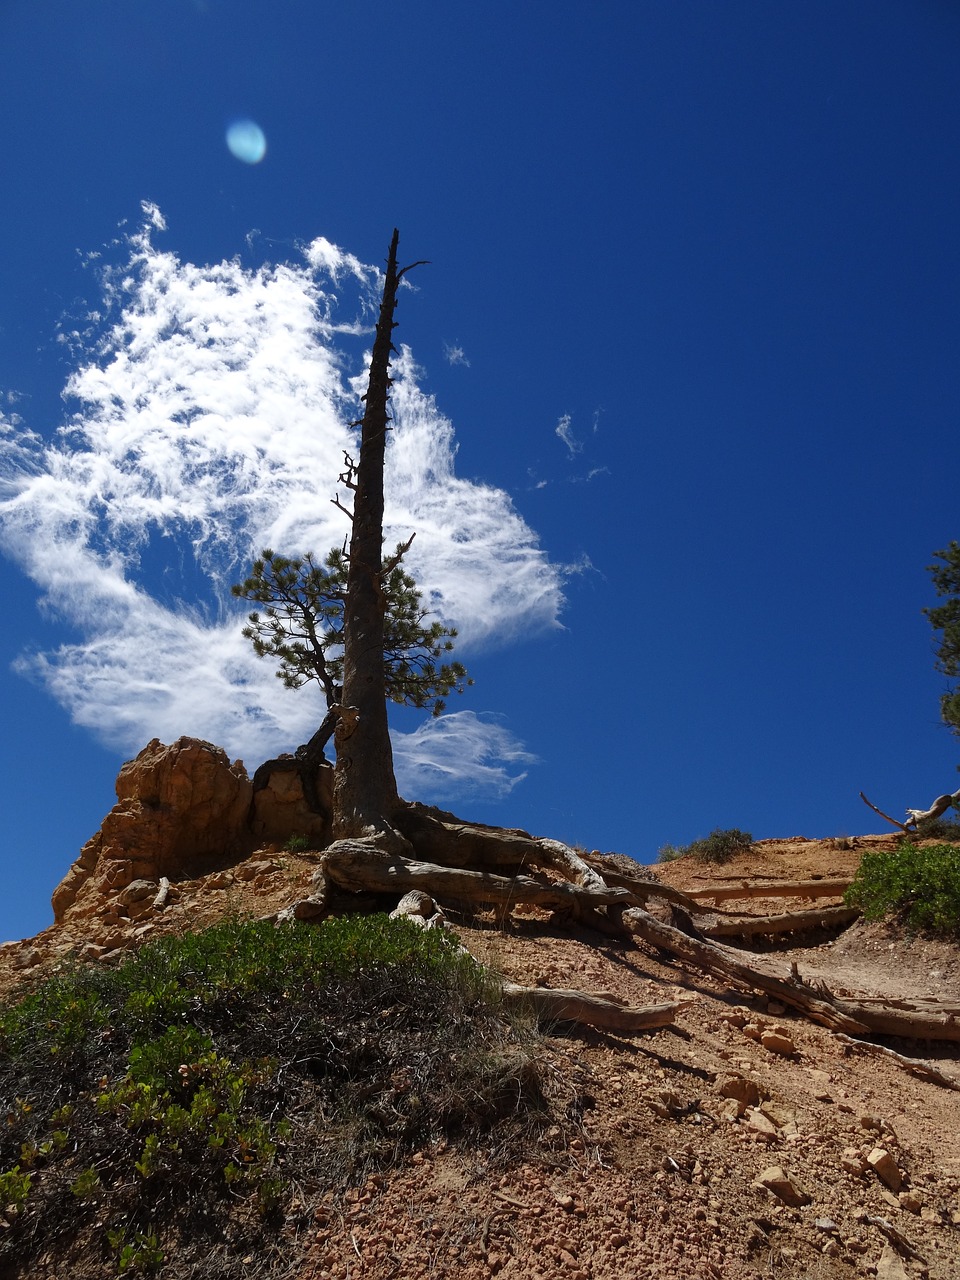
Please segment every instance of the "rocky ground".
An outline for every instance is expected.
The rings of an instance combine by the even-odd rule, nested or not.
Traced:
[[[622,1276],[743,1280],[926,1276],[941,1280],[960,1275],[960,1090],[919,1077],[893,1059],[856,1045],[740,987],[687,968],[644,945],[555,924],[533,909],[524,915],[449,920],[466,947],[517,982],[609,992],[635,1005],[687,999],[675,1025],[625,1039],[585,1029],[547,1037],[542,1062],[577,1126],[555,1129],[522,1163],[503,1164],[495,1151],[430,1151],[346,1194],[321,1195],[302,1249],[297,1280],[504,1276],[536,1280],[618,1280]],[[0,987],[29,982],[70,953],[108,964],[147,937],[204,925],[229,911],[266,915],[306,892],[317,854],[281,852],[274,844],[236,861],[173,878],[168,904],[155,910],[151,898],[92,900],[38,937],[0,947]],[[814,946],[764,957],[824,977],[838,993],[956,996],[960,984],[960,949],[910,938],[895,929],[860,923]],[[892,847],[892,838],[878,835],[849,843],[808,840],[763,841],[723,868],[681,860],[657,869],[665,881],[686,891],[717,884],[851,875],[865,847]],[[902,1054],[925,1057],[960,1085],[958,1048],[886,1042]],[[810,904],[752,899],[741,907],[756,914]]]

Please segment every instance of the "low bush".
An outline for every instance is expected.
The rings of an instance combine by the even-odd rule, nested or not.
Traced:
[[[549,1120],[537,1072],[534,1032],[505,1016],[496,981],[443,934],[379,915],[328,920],[320,926],[278,929],[267,923],[227,921],[201,933],[151,943],[117,968],[74,966],[0,1011],[0,1184],[8,1225],[0,1239],[0,1274],[29,1276],[39,1250],[95,1239],[117,1273],[205,1274],[220,1277],[247,1274],[242,1260],[267,1228],[280,1232],[294,1198],[291,1188],[352,1180],[428,1144],[487,1138],[492,1147],[525,1137]]]
[[[846,904],[860,908],[866,920],[878,920],[893,915],[910,929],[960,939],[960,851],[950,843],[920,848],[904,841],[893,852],[873,852],[864,854],[853,884],[845,896]]]
[[[658,862],[665,863],[684,857],[690,856],[699,861],[716,864],[726,863],[739,853],[750,847],[753,841],[752,834],[736,829],[722,829],[716,828],[706,837],[693,842],[687,846],[664,845],[658,853]]]
[[[917,835],[924,839],[935,839],[942,842],[960,844],[960,821],[941,817],[921,821],[917,827]]]

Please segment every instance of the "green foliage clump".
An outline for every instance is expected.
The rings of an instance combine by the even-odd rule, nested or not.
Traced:
[[[934,553],[939,563],[928,567],[938,596],[945,598],[945,603],[923,610],[935,631],[941,633],[937,653],[936,668],[950,679],[960,678],[960,543],[953,541],[945,549]],[[960,734],[960,686],[955,685],[941,696],[941,712],[944,722],[949,725],[954,733]]]
[[[116,968],[74,966],[0,1009],[0,1193],[11,1224],[0,1239],[0,1272],[13,1257],[28,1275],[32,1249],[71,1242],[97,1230],[118,1273],[173,1273],[163,1257],[195,1258],[229,1238],[239,1276],[243,1258],[265,1229],[283,1227],[296,1184],[343,1181],[430,1143],[473,1139],[503,1124],[503,1136],[537,1123],[544,1106],[529,1032],[505,1017],[497,982],[443,934],[379,916],[333,919],[311,928],[277,928],[265,922],[225,921],[204,932],[155,941]],[[234,1274],[225,1260],[217,1276]]]
[[[923,932],[960,939],[960,851],[953,845],[945,844],[923,847],[904,842],[895,851],[866,853],[862,859],[854,883],[845,895],[846,904],[860,908],[866,920],[877,920],[893,915],[908,927]]]
[[[321,685],[329,708],[338,702],[343,676],[343,639],[348,567],[346,554],[335,547],[320,565],[311,554],[289,559],[266,548],[253,563],[250,576],[232,589],[234,595],[267,607],[250,614],[242,634],[251,641],[258,656],[279,658],[278,676],[287,688],[296,689],[311,681]],[[382,577],[384,604],[384,662],[387,698],[399,704],[430,710],[435,717],[442,713],[447,695],[472,683],[462,663],[441,661],[452,649],[457,632],[437,620],[429,621],[416,582],[399,564],[407,547],[401,544],[385,566]]]
[[[705,863],[722,864],[728,862],[739,853],[750,847],[753,841],[752,835],[735,828],[731,829],[717,829],[712,830],[709,836],[697,840],[686,846],[665,845],[659,850],[658,861],[664,863],[688,856]]]

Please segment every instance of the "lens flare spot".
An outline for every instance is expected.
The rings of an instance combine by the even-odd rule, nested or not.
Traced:
[[[229,150],[239,160],[248,164],[257,164],[264,158],[267,148],[266,138],[262,129],[253,120],[243,119],[232,122],[226,131],[226,142]]]

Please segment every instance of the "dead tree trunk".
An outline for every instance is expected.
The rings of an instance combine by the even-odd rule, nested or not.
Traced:
[[[355,469],[348,463],[348,481],[354,496],[344,619],[344,657],[342,710],[335,734],[334,839],[367,835],[393,836],[391,817],[399,805],[387,719],[383,654],[385,605],[382,581],[385,446],[388,427],[389,369],[398,285],[406,269],[397,270],[398,230],[393,231],[369,374],[361,432],[359,459]]]

